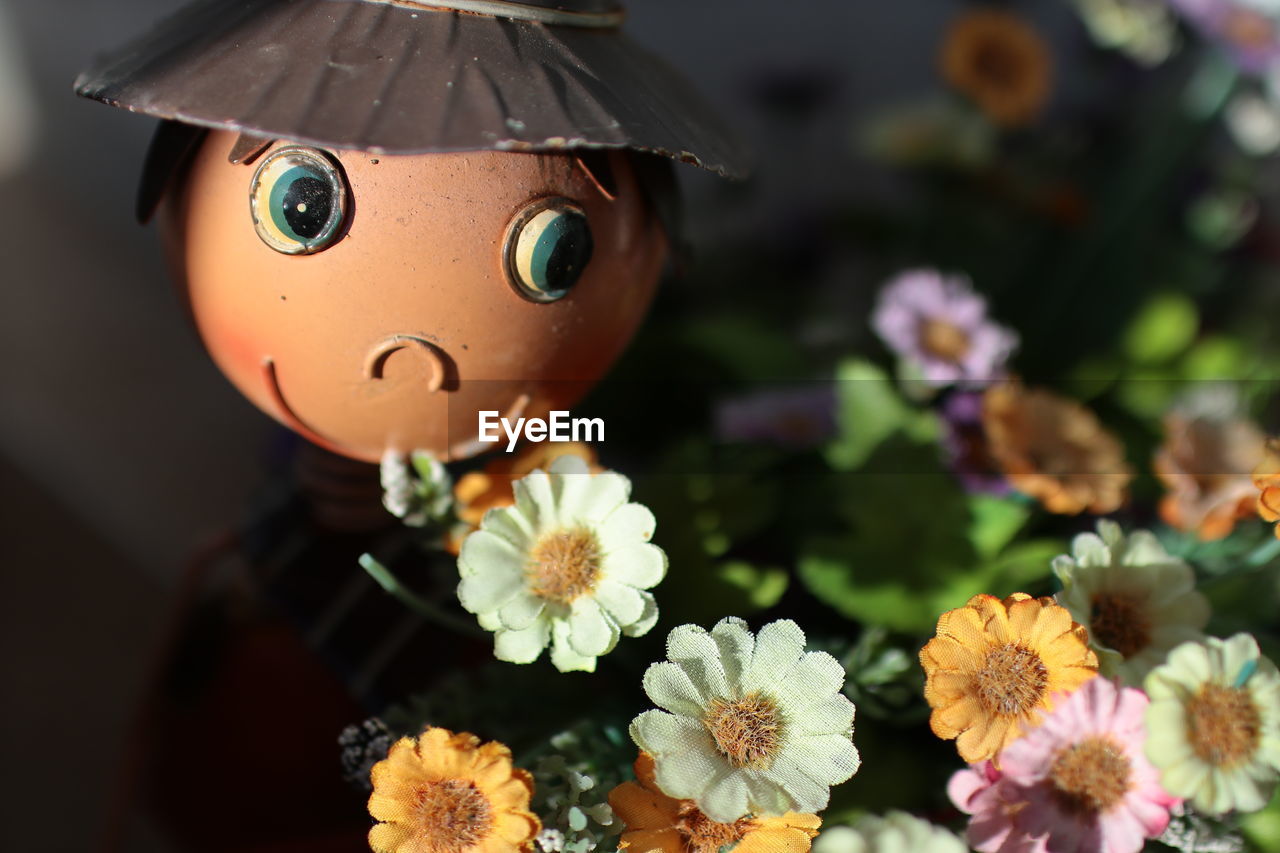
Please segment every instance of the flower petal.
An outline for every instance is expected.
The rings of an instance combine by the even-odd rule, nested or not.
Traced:
[[[620,633],[616,624],[601,608],[595,599],[587,596],[581,596],[573,602],[568,620],[570,646],[580,655],[592,657],[606,654],[614,648]]]
[[[541,619],[533,622],[523,630],[500,629],[495,634],[494,654],[497,659],[512,663],[524,664],[533,662],[547,646],[550,638],[549,620]]]
[[[658,706],[674,713],[700,720],[705,712],[705,700],[682,667],[672,662],[658,662],[649,666],[643,678],[644,689],[649,698]]]

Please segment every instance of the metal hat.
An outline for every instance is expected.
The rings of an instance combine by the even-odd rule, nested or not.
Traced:
[[[325,147],[395,154],[480,150],[553,151],[580,148],[622,148],[654,153],[737,178],[747,173],[746,158],[723,124],[683,77],[619,32],[623,8],[610,0],[206,0],[188,7],[79,77],[74,88],[82,96],[164,119]]]

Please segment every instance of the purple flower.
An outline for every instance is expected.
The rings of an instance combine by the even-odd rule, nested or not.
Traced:
[[[957,392],[952,394],[941,404],[940,413],[945,432],[942,442],[948,465],[968,493],[1002,496],[1012,493],[1012,488],[989,452],[983,421],[983,395],[975,392]]]
[[[1178,12],[1206,37],[1224,46],[1238,66],[1244,71],[1256,74],[1264,73],[1280,56],[1280,21],[1276,4],[1262,0],[1168,0],[1170,6]]]
[[[974,291],[967,278],[960,276],[945,276],[934,270],[912,270],[900,274],[884,286],[872,317],[873,329],[894,352],[919,370],[927,384],[941,386],[956,384],[979,386],[1004,377],[1005,363],[1019,342],[1016,333],[991,321],[987,316],[985,299]]]
[[[722,440],[738,442],[762,442],[794,447],[816,446],[833,437],[836,431],[836,395],[831,383],[816,382],[802,387],[765,390],[744,396],[722,401],[717,405],[715,415],[716,433]]]

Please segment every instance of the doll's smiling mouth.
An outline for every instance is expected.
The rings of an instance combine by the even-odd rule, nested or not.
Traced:
[[[319,445],[335,451],[341,452],[342,445],[318,432],[301,420],[291,407],[284,396],[278,379],[274,359],[268,355],[262,362],[264,380],[276,408],[289,428]]]

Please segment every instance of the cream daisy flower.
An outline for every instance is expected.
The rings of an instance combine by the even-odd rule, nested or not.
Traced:
[[[672,629],[667,644],[668,661],[652,664],[644,676],[645,692],[662,710],[645,711],[631,723],[630,734],[638,746],[654,758],[657,785],[670,797],[691,800],[713,821],[729,824],[747,815],[778,816],[789,812],[816,813],[827,806],[830,786],[850,779],[861,763],[851,738],[855,706],[840,692],[845,679],[844,669],[830,654],[805,651],[805,635],[794,622],[785,619],[768,624],[754,637],[742,619],[724,618],[710,632],[691,624]]]
[[[1064,587],[1055,597],[1088,632],[1091,647],[1098,655],[1100,671],[1105,675],[1118,677],[1127,685],[1139,687],[1146,674],[1164,661],[1169,651],[1181,643],[1203,639],[1203,629],[1209,617],[1209,603],[1195,588],[1194,572],[1183,560],[1169,555],[1150,532],[1140,529],[1126,537],[1117,524],[1103,519],[1097,523],[1097,534],[1080,534],[1072,543],[1072,556],[1060,556],[1053,561],[1053,570]]]
[[[549,471],[535,470],[514,484],[515,505],[489,510],[478,528],[463,541],[458,563],[461,579],[457,594],[463,607],[477,616],[482,627],[495,633],[495,657],[514,663],[532,663],[550,643],[552,662],[560,671],[594,671],[597,657],[612,651],[621,635],[641,636],[657,623],[657,606],[648,590],[662,580],[668,566],[664,551],[649,542],[656,524],[652,513],[640,503],[629,503],[630,482],[615,472],[590,473],[582,459],[568,455],[555,460]]]
[[[812,853],[936,853],[966,853],[968,846],[952,832],[902,811],[892,811],[883,816],[867,815],[857,820],[852,827],[844,826],[831,828],[822,832],[813,844]]]
[[[1256,811],[1266,805],[1280,773],[1280,674],[1273,663],[1261,655],[1255,639],[1247,634],[1238,634],[1224,641],[1216,638],[1182,644],[1170,653],[1167,663],[1151,671],[1144,684],[1151,701],[1146,713],[1148,733],[1145,750],[1148,758],[1161,772],[1161,783],[1170,794],[1190,800],[1198,811],[1209,814]]]

